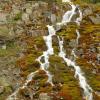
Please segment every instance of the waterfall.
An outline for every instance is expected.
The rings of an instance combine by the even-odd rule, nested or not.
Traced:
[[[59,37],[59,36],[56,35],[56,34],[57,29],[56,31],[53,26],[54,25],[49,26],[51,25],[47,25],[48,30],[48,34],[47,36],[43,36],[44,41],[45,41],[47,48],[47,50],[43,52],[43,54],[36,59],[40,64],[40,69],[39,69],[36,71],[29,74],[25,83],[22,87],[20,87],[5,100],[16,100],[17,98],[17,94],[19,91],[19,90],[24,88],[28,86],[27,85],[31,80],[32,82],[32,79],[35,75],[36,74],[40,71],[38,70],[43,70],[45,71],[47,76],[48,76],[47,82],[51,84],[53,87],[54,85],[52,81],[53,75],[50,75],[52,74],[48,71],[49,65],[49,56],[54,54],[54,51],[52,45],[52,36],[54,36],[55,34],[58,38],[59,46],[60,51],[58,55],[59,57],[63,58],[63,59],[69,67],[73,67],[75,71],[75,79],[76,77],[79,81],[79,84],[82,89],[83,89],[84,93],[84,98],[87,100],[91,100],[93,99],[92,92],[93,91],[91,87],[88,84],[84,75],[84,74],[80,68],[80,66],[76,65],[75,61],[69,60],[71,59],[66,58],[66,52],[64,51],[64,47],[63,45],[64,39]],[[75,19],[77,20],[73,21],[76,22],[77,26],[78,24],[79,26],[82,19],[82,13],[80,9],[69,0],[62,0],[62,2],[68,2],[70,5],[72,9],[66,12],[65,13],[62,18],[62,21],[60,23],[56,23],[56,25],[67,25],[68,22],[71,22],[71,20],[73,16],[75,13],[76,8],[78,8],[79,13],[79,17]],[[79,31],[77,28],[76,30],[77,37],[76,42],[78,46],[80,35]],[[76,48],[73,48],[72,53],[74,55],[75,59],[76,57],[74,50]],[[44,61],[43,62],[40,60],[44,59]]]
[[[78,76],[80,86],[84,91],[84,95],[86,100],[92,100],[92,89],[91,88],[86,81],[85,77],[84,77],[83,73],[80,68],[80,67],[75,64],[76,63],[70,60],[71,59],[66,58],[66,53],[64,52],[63,43],[63,38],[62,41],[58,35],[59,44],[60,52],[59,51],[59,56],[62,57],[67,64],[69,66],[74,68],[75,72],[75,78],[77,78]]]
[[[37,71],[31,73],[27,76],[27,80],[25,82],[22,87],[20,87],[13,93],[9,96],[8,97],[6,100],[17,100],[17,98],[18,100],[17,95],[20,90],[25,88],[26,86],[27,88],[28,83],[32,81],[32,78],[36,75],[34,74],[38,73],[38,69]]]
[[[84,98],[87,100],[92,100],[93,98],[92,92],[93,90],[92,89],[88,84],[85,77],[84,77],[83,73],[80,68],[80,67],[75,64],[75,62],[70,60],[71,59],[66,58],[66,54],[64,50],[63,43],[63,39],[62,37],[62,41],[58,35],[59,44],[60,52],[59,51],[59,56],[63,58],[63,59],[67,64],[69,66],[74,68],[75,72],[75,78],[78,78],[79,80],[80,87],[84,90]],[[72,4],[74,3],[70,2],[70,0],[63,0],[63,2],[69,2],[71,4],[72,10],[69,11],[64,14],[62,21],[59,25],[65,24],[66,22],[66,24],[71,21],[71,19],[75,12],[76,6]],[[79,26],[82,19],[82,14],[79,8],[78,8],[80,16],[79,15],[79,19],[78,17],[75,22],[76,22]],[[76,30],[77,35],[77,39],[76,40],[78,46],[78,41],[80,37],[80,34],[78,30]],[[75,53],[74,52],[74,51],[71,52],[75,55],[73,56],[76,57]]]
[[[44,39],[47,47],[47,51],[45,51],[44,50],[43,55],[42,55],[36,60],[39,61],[40,65],[40,68],[45,71],[48,77],[48,78],[47,82],[51,84],[53,86],[52,80],[52,76],[48,70],[47,72],[47,70],[49,66],[49,56],[54,54],[53,48],[52,45],[52,36],[55,35],[56,31],[54,30],[53,26],[51,26],[47,25],[49,34],[48,36],[44,36]],[[44,57],[44,63],[41,62],[41,58]]]

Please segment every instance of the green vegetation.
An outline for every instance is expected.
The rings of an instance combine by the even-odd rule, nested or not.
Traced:
[[[21,12],[17,14],[16,14],[14,18],[15,21],[17,21],[21,19],[22,17],[22,13]]]
[[[99,82],[100,80],[100,76],[97,74],[93,73],[93,70],[97,70],[95,69],[94,69],[93,65],[90,64],[86,62],[86,59],[77,59],[77,63],[81,68],[83,70],[84,74],[87,79],[88,82],[93,89],[93,90],[98,91],[100,91],[100,86]]]
[[[4,49],[0,48],[0,57],[2,57],[7,56],[5,57],[10,56],[16,56],[17,52],[18,52],[22,49],[21,48],[20,46],[13,42],[9,43],[9,41],[6,46],[6,49]]]
[[[55,55],[51,56],[50,57],[50,65],[49,70],[53,76],[53,82],[55,85],[61,83],[62,84],[62,88],[61,86],[60,91],[58,87],[59,95],[63,97],[61,98],[72,98],[69,100],[77,100],[75,99],[80,100],[81,100],[81,96],[80,93],[81,95],[80,89],[78,83],[79,85],[78,81],[74,78],[74,72],[71,71],[71,68],[68,67],[62,59],[63,58],[61,58],[57,56],[53,56]]]
[[[100,1],[100,0],[82,0],[89,3],[99,3]]]

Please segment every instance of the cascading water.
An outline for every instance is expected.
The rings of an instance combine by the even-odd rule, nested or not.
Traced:
[[[80,86],[84,91],[85,99],[88,100],[92,100],[92,91],[91,87],[87,84],[85,77],[84,78],[83,73],[80,68],[80,67],[75,64],[76,63],[70,60],[71,59],[66,58],[66,55],[64,51],[63,44],[63,38],[62,41],[58,35],[59,45],[60,51],[59,56],[62,57],[67,64],[68,66],[72,66],[75,70],[75,77],[77,78],[78,76]]]
[[[48,77],[48,78],[47,82],[51,84],[53,86],[52,80],[52,76],[48,70],[47,72],[47,70],[49,66],[49,55],[53,55],[54,54],[52,44],[52,36],[55,35],[56,31],[54,30],[53,26],[51,26],[47,25],[49,34],[48,36],[44,36],[44,39],[47,47],[47,51],[44,51],[42,56],[41,56],[36,60],[39,61],[40,65],[40,68],[45,71]],[[44,63],[41,62],[41,58],[44,57]]]
[[[18,88],[15,92],[10,95],[6,100],[17,100],[18,98],[17,99],[17,95],[19,91],[19,90],[24,89],[26,86],[27,88],[28,83],[32,81],[32,78],[36,75],[34,74],[38,73],[38,69],[37,71],[31,73],[27,76],[27,80],[26,81],[23,85],[23,86]]]
[[[75,72],[75,77],[77,78],[78,76],[80,86],[84,91],[84,95],[86,100],[92,100],[93,99],[92,92],[92,88],[87,84],[89,83],[87,83],[82,71],[81,71],[80,67],[75,64],[76,63],[70,60],[71,59],[66,58],[66,53],[64,51],[63,42],[63,38],[62,41],[58,35],[59,44],[60,52],[59,51],[59,56],[62,57],[67,64],[68,66],[72,66],[74,68]],[[70,22],[72,17],[73,16],[75,12],[76,6],[74,6],[72,2],[69,1],[71,0],[63,0],[63,2],[69,2],[71,4],[72,10],[68,12],[67,11],[63,17],[62,23],[58,24],[60,25]],[[78,8],[80,16],[81,17],[77,18],[75,22],[79,25],[80,25],[80,21],[82,20],[82,14],[79,8]],[[76,30],[77,36],[77,38],[76,41],[78,45],[78,41],[80,37],[80,34],[78,30]],[[76,57],[75,53],[73,52],[75,51],[72,51],[74,55],[74,57]]]
[[[36,59],[40,64],[40,69],[32,73],[28,75],[27,79],[24,85],[16,90],[16,91],[7,98],[7,100],[17,100],[17,94],[19,91],[19,90],[24,88],[28,86],[27,85],[31,80],[32,82],[32,79],[35,75],[36,74],[40,71],[39,70],[43,70],[45,71],[47,76],[48,76],[48,78],[47,82],[51,84],[53,87],[54,85],[52,81],[53,74],[52,76],[48,70],[49,64],[49,56],[54,54],[53,48],[52,45],[52,36],[55,35],[56,35],[56,31],[53,26],[47,25],[48,29],[48,31],[49,35],[47,36],[45,36],[43,37],[45,41],[47,48],[47,50],[43,52],[43,55],[42,55]],[[66,54],[64,50],[63,43],[64,42],[63,38],[61,38],[58,36],[57,35],[59,43],[59,47],[60,51],[58,56],[62,58],[63,58],[63,59],[67,64],[69,66],[74,68],[75,72],[75,78],[78,78],[80,86],[83,90],[84,92],[84,96],[86,100],[91,100],[93,99],[92,94],[92,90],[91,88],[86,81],[85,77],[84,77],[83,73],[80,68],[81,67],[77,66],[75,62],[67,58],[66,59]],[[79,8],[76,7],[78,6],[76,6],[69,0],[62,0],[62,2],[68,2],[70,5],[72,9],[71,10],[66,12],[63,16],[61,23],[57,23],[56,25],[65,25],[69,22],[71,22],[73,16],[76,12],[75,13],[76,8],[77,8],[79,13],[79,17],[75,20],[73,21],[77,23],[77,25],[80,25],[80,23],[82,19],[82,13]],[[76,30],[77,37],[76,42],[78,46],[78,41],[80,37],[80,34],[78,30]],[[73,54],[75,59],[76,58],[75,51],[74,53],[75,47],[72,51],[72,56]],[[41,61],[43,57],[44,61],[43,62]]]
[[[45,36],[43,37],[45,41],[47,47],[47,51],[44,51],[43,54],[44,55],[42,55],[36,59],[40,64],[40,69],[45,71],[47,76],[48,76],[48,78],[47,82],[51,84],[53,86],[52,80],[52,76],[48,70],[47,72],[47,70],[49,66],[49,56],[54,54],[52,46],[52,36],[55,35],[56,31],[54,30],[53,26],[51,26],[47,25],[48,29],[48,31],[49,35],[47,36]],[[17,98],[17,94],[19,91],[19,90],[24,88],[28,86],[27,85],[31,80],[32,82],[32,78],[36,75],[35,74],[39,72],[39,70],[36,71],[29,74],[25,83],[22,87],[18,88],[15,92],[8,97],[7,100],[16,100]],[[44,62],[41,62],[42,56],[44,58]]]

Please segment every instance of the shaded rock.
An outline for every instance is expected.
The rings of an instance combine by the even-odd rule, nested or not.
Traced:
[[[61,25],[55,25],[55,27],[56,31],[60,31],[62,27]]]
[[[97,14],[95,18],[94,16],[89,16],[89,18],[92,22],[94,24],[100,24],[100,16],[98,15]]]
[[[84,52],[83,49],[80,49],[76,50],[76,54],[75,52],[76,55],[81,57],[82,56]]]
[[[57,36],[53,36],[52,39],[53,43],[55,46],[59,44]]]
[[[94,54],[97,50],[96,47],[92,46],[90,48],[90,52],[94,52]]]
[[[100,61],[100,54],[97,54],[97,59],[99,63]]]
[[[93,10],[89,7],[85,8],[85,10],[83,12],[83,16],[87,16],[91,14],[93,14]]]
[[[76,42],[77,41],[73,39],[69,42],[69,46],[74,47],[77,45]]]
[[[1,95],[4,91],[4,87],[2,86],[0,86],[0,93]]]
[[[6,22],[8,20],[6,18],[7,14],[5,13],[0,13],[0,25],[2,22]]]

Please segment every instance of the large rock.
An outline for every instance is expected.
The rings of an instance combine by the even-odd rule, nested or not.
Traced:
[[[0,24],[1,24],[7,21],[6,16],[8,15],[5,13],[0,12]]]
[[[94,16],[89,16],[89,18],[92,22],[94,24],[100,24],[100,16],[98,15],[97,14],[95,18]]]
[[[29,21],[29,15],[27,13],[23,13],[22,16],[22,20],[26,22]]]
[[[26,3],[28,4],[25,4],[26,12],[27,14],[31,14],[32,12],[32,5],[30,3]]]
[[[84,9],[86,10],[83,11],[83,16],[87,16],[93,14],[93,12],[92,8],[88,7]]]
[[[51,20],[52,24],[56,23],[56,15],[55,14],[51,14]]]
[[[39,100],[51,100],[50,96],[47,95],[47,93],[41,93],[39,96]]]
[[[0,37],[2,36],[7,37],[9,36],[9,33],[8,35],[9,31],[8,27],[4,25],[0,25]],[[0,39],[1,39],[2,38],[0,38]]]
[[[12,13],[15,15],[20,13],[20,11],[19,7],[17,7],[14,5],[12,5]]]
[[[2,86],[0,86],[0,93],[1,95],[4,91],[4,87]]]

